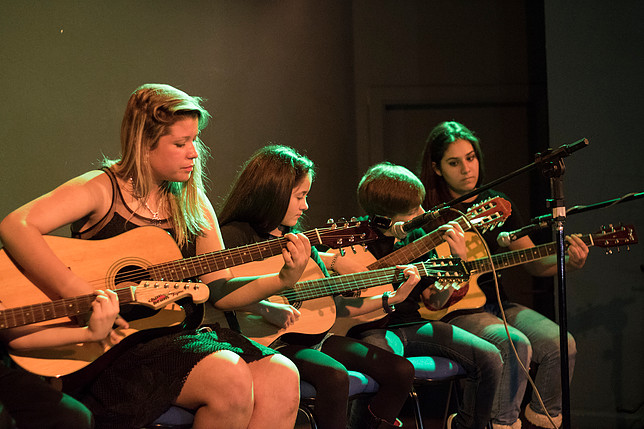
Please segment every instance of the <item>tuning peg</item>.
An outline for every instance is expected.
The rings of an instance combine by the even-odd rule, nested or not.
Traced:
[[[350,246],[350,247],[354,254],[357,254],[357,252],[354,245]]]
[[[345,255],[345,251],[344,248],[341,248],[340,247],[339,252],[342,257]]]
[[[607,249],[606,252],[606,254],[612,254],[612,252],[613,254],[612,249]]]

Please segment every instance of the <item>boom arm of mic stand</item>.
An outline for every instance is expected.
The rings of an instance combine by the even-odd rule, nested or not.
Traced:
[[[534,162],[491,182],[480,187],[462,196],[445,203],[441,203],[427,211],[439,210],[442,208],[453,206],[501,183],[503,183],[516,176],[532,169],[538,166],[569,155],[574,152],[587,146],[589,143],[587,139],[583,138],[571,144],[563,145],[556,149],[549,149],[542,154],[536,154]]]

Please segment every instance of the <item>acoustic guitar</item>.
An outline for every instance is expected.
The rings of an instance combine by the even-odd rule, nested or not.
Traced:
[[[179,281],[273,256],[280,255],[288,240],[284,237],[236,248],[219,250],[189,258],[181,258],[181,252],[173,239],[165,230],[152,226],[137,228],[115,237],[103,240],[82,240],[51,236],[45,236],[46,242],[53,251],[70,269],[86,280],[96,289],[117,289],[139,284],[148,280]],[[116,348],[105,348],[96,343],[88,343],[52,348],[28,350],[12,353],[20,365],[26,364],[28,370],[39,375],[61,377],[74,373],[74,379],[80,380],[83,376],[79,371],[97,360],[99,356],[111,355],[96,363],[95,367],[99,369],[104,361],[109,361],[141,338],[150,338],[151,334],[164,335],[169,332],[161,328],[195,328],[201,323],[203,316],[203,306],[193,306],[189,299],[183,299],[177,304],[172,304],[160,310],[139,312],[140,306],[124,306],[123,317],[130,322],[130,329],[123,331],[126,338],[119,343],[118,352],[106,353]],[[14,261],[9,253],[0,249],[0,303],[6,308],[22,307],[60,299],[48,296],[26,276],[22,267]],[[368,222],[347,222],[342,225],[334,225],[305,232],[312,244],[323,244],[333,248],[372,241],[378,236]],[[59,318],[34,323],[41,325],[73,323],[69,318]],[[82,374],[96,373],[97,369],[89,369]]]
[[[497,270],[516,266],[557,254],[557,246],[555,241],[530,248],[507,252],[464,262],[471,275],[468,281],[458,284],[450,284],[443,288],[434,289],[429,302],[421,305],[420,312],[422,317],[428,320],[438,320],[450,313],[459,310],[479,309],[486,304],[486,297],[477,282],[481,275],[493,271],[492,266]],[[589,247],[593,246],[607,248],[637,244],[638,239],[633,225],[606,228],[597,233],[581,236],[582,241]]]
[[[368,247],[355,250],[351,253],[346,253],[343,257],[352,258],[358,266],[366,266],[367,269],[371,270],[398,265],[403,265],[420,258],[443,242],[443,231],[437,229],[400,248],[378,260],[368,251]],[[511,214],[511,204],[506,200],[500,197],[493,197],[473,206],[464,214],[454,219],[461,227],[465,231],[475,228],[483,232],[501,226]],[[338,317],[331,331],[340,335],[346,335],[350,329],[358,325],[376,322],[387,314],[379,310],[355,317],[342,316]],[[386,284],[355,292],[355,296],[367,297],[379,295],[387,291],[393,291],[393,285]],[[452,211],[449,209],[443,209],[442,212]]]
[[[395,267],[390,267],[358,273],[318,278],[297,282],[293,288],[289,288],[278,294],[268,298],[270,302],[293,305],[301,312],[299,319],[287,328],[278,327],[266,321],[262,316],[247,312],[236,311],[236,317],[242,334],[260,343],[268,346],[281,337],[293,334],[298,335],[313,335],[326,333],[333,326],[336,318],[336,308],[333,296],[361,289],[394,282],[401,282],[405,281],[403,271]],[[442,283],[458,283],[467,278],[467,273],[460,259],[450,258],[443,258],[414,264],[422,277],[431,277]],[[226,324],[220,311],[218,316],[214,315],[214,320]],[[307,270],[309,276],[317,275],[313,268]]]

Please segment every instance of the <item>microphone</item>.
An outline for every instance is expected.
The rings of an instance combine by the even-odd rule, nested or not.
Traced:
[[[401,240],[405,238],[409,231],[419,228],[432,221],[440,217],[440,210],[423,213],[408,221],[404,222],[400,221],[393,224],[389,229],[393,236]]]
[[[550,222],[546,221],[528,225],[514,231],[508,232],[500,232],[497,238],[497,242],[500,246],[505,247],[509,246],[511,242],[513,242],[524,236],[525,236],[533,232],[549,226]]]

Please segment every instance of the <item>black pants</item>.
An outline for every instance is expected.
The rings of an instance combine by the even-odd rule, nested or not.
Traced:
[[[347,424],[347,407],[349,384],[347,370],[359,371],[374,378],[379,383],[379,390],[368,403],[369,408],[374,415],[389,422],[393,422],[398,415],[409,393],[414,378],[414,368],[407,359],[361,341],[341,336],[331,336],[323,344],[321,351],[293,345],[280,347],[279,351],[293,361],[298,368],[302,380],[309,382],[316,388],[314,415],[320,429],[345,429]]]

